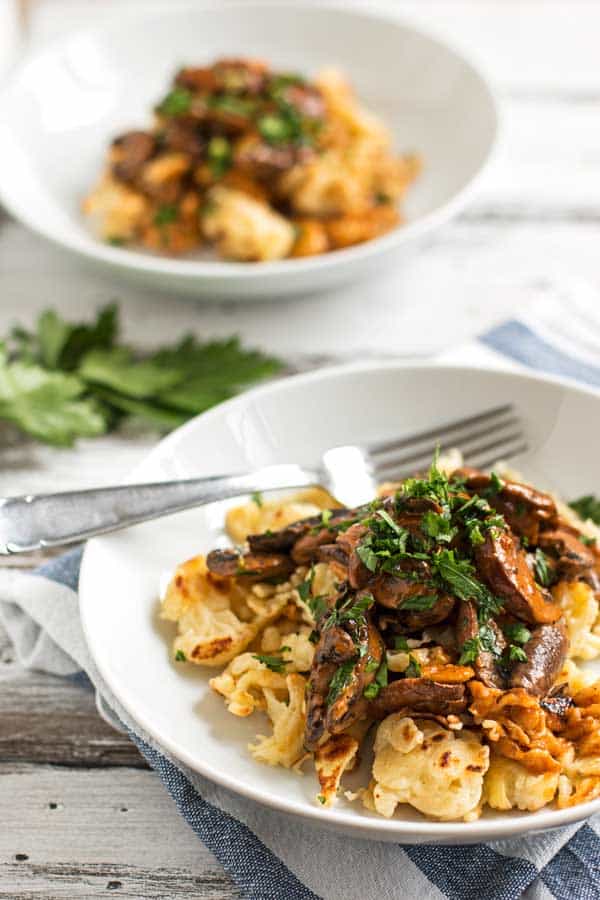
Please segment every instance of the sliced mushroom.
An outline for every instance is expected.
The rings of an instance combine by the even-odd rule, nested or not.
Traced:
[[[504,689],[505,685],[503,676],[498,664],[497,657],[489,650],[480,649],[476,659],[473,665],[477,678],[488,687]],[[464,601],[460,605],[456,625],[456,635],[458,650],[461,651],[467,641],[476,638],[479,633],[479,626],[476,607],[472,602]],[[505,649],[506,642],[500,629],[494,621],[490,620],[489,625],[494,633],[499,654]]]
[[[315,151],[309,146],[297,146],[290,143],[280,146],[270,144],[258,139],[246,140],[243,145],[236,154],[236,163],[252,177],[263,180],[272,178],[288,170],[296,165],[306,163],[315,156]]]
[[[257,579],[257,580],[284,577],[290,574],[295,566],[288,556],[281,554],[258,554],[248,553],[244,554],[232,549],[216,549],[209,553],[206,560],[207,567],[211,572],[224,577],[231,577],[240,576]]]
[[[349,562],[348,555],[338,543],[319,546],[317,553],[317,557],[318,561],[327,563],[333,571],[336,577],[342,580],[346,580],[348,576],[348,566]]]
[[[331,680],[339,666],[353,659],[356,654],[356,649],[353,641],[349,634],[342,628],[337,625],[323,630],[316,648],[308,686],[307,703],[307,716],[305,730],[305,746],[309,749],[314,749],[324,736],[326,729],[327,697]]]
[[[420,560],[403,560],[395,569],[394,573],[385,573],[374,579],[371,588],[373,595],[379,604],[389,609],[399,610],[406,601],[415,597],[435,593],[435,589],[431,585],[431,568],[427,562]]]
[[[181,116],[176,118],[169,118],[162,131],[162,145],[170,150],[186,153],[195,158],[201,157],[206,146],[206,141],[199,131],[197,121],[190,117]]]
[[[132,131],[119,136],[113,141],[111,158],[113,171],[116,178],[128,182],[134,181],[141,172],[144,165],[153,155],[156,149],[156,140],[152,134],[142,131]]]
[[[251,552],[281,552],[290,550],[299,539],[323,525],[323,514],[319,514],[295,522],[278,531],[249,535],[247,539]],[[355,518],[361,511],[343,508],[328,510],[328,525],[332,525]],[[335,530],[327,529],[330,534],[329,540],[333,542],[337,534]]]
[[[484,543],[475,547],[475,559],[479,573],[492,591],[503,600],[505,608],[519,618],[530,623],[550,623],[559,619],[562,613],[559,607],[553,602],[550,594],[537,585],[527,563],[526,556],[509,530],[493,528],[487,531]]]
[[[544,531],[539,535],[538,546],[553,559],[555,559],[557,574],[570,578],[585,574],[596,564],[595,553],[570,531],[562,528],[552,530]]]
[[[378,603],[388,609],[398,610],[398,623],[406,630],[412,631],[430,626],[443,621],[451,614],[456,599],[446,594],[439,594],[437,589],[431,585],[431,568],[424,560],[403,560],[394,573],[385,573],[378,576],[369,583],[369,588]],[[427,609],[403,609],[406,603],[416,598],[437,595],[436,601]]]
[[[337,538],[337,545],[347,554],[348,562],[348,580],[351,588],[356,589],[362,589],[370,579],[372,574],[361,560],[356,551],[361,542],[368,532],[368,527],[360,523],[356,523],[347,530],[339,534]]]
[[[358,653],[358,659],[346,684],[329,706],[326,719],[326,727],[330,734],[337,734],[344,731],[357,721],[365,717],[369,702],[364,698],[364,690],[374,680],[385,651],[384,644],[376,627],[370,622],[363,622],[355,629],[354,636],[355,653]]]
[[[376,718],[382,718],[390,713],[405,709],[409,710],[415,713],[432,713],[438,715],[457,714],[466,708],[467,703],[464,684],[443,684],[423,678],[406,678],[397,680],[382,688],[376,698],[369,703],[369,713]]]
[[[473,469],[464,468],[453,473],[454,477],[465,478],[465,488],[471,493],[481,493],[493,508],[504,516],[511,529],[516,533],[527,538],[530,543],[537,544],[541,524],[553,522],[557,515],[556,506],[551,496],[528,485],[508,480],[502,480],[502,488],[498,491],[494,491],[491,476]]]
[[[563,621],[555,624],[544,624],[535,629],[529,641],[524,645],[523,649],[527,656],[527,660],[516,665],[512,671],[510,679],[510,686],[524,688],[528,693],[538,696],[547,695],[563,665],[568,649],[568,639]]]

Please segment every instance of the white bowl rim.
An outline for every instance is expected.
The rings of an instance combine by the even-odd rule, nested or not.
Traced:
[[[360,837],[374,840],[399,838],[419,838],[421,843],[434,842],[460,843],[462,837],[469,844],[479,840],[495,840],[526,833],[558,828],[586,818],[600,810],[600,798],[567,808],[537,811],[528,828],[528,813],[511,814],[495,819],[481,819],[470,822],[403,821],[395,818],[362,818],[353,812],[335,808],[311,807],[304,803],[275,795],[265,796],[256,788],[229,774],[215,769],[162,735],[155,739],[172,757],[221,786],[264,806],[308,820],[318,826],[357,832]],[[512,380],[551,384],[576,394],[582,394],[600,400],[600,389],[590,387],[570,378],[488,366],[426,361],[406,361],[400,360],[341,364],[291,376],[253,389],[235,397],[192,419],[167,436],[136,466],[131,474],[134,479],[173,447],[202,421],[210,423],[210,419],[254,399],[287,389],[287,385],[317,383],[323,378],[337,378],[362,372],[381,371],[448,370],[468,376],[493,374]],[[94,655],[85,610],[85,603],[80,604],[80,615],[86,642],[101,675],[123,706],[148,734],[153,735],[153,728],[145,718],[134,712],[122,693],[120,684]],[[79,591],[83,596],[94,545],[103,539],[99,537],[89,540],[85,547],[80,570]]]
[[[384,235],[354,246],[307,258],[287,259],[257,263],[189,260],[147,255],[136,250],[115,248],[93,239],[84,229],[76,234],[55,234],[52,228],[36,218],[35,208],[21,201],[18,188],[12,188],[10,178],[0,181],[0,200],[9,212],[33,230],[52,242],[90,260],[106,262],[117,268],[139,272],[154,272],[189,280],[205,277],[227,277],[232,284],[271,275],[292,275],[307,271],[326,271],[344,264],[370,259],[374,255],[417,239],[450,219],[466,205],[488,169],[497,152],[501,118],[499,98],[480,60],[474,61],[470,54],[432,29],[415,26],[409,18],[398,14],[389,6],[376,2],[366,6],[355,0],[290,0],[283,7],[278,0],[202,0],[192,5],[188,0],[177,0],[172,5],[155,7],[144,15],[145,20],[158,19],[187,10],[219,10],[225,8],[252,8],[305,9],[310,7],[394,24],[448,52],[469,69],[487,96],[493,121],[491,139],[484,157],[465,185],[444,203],[415,221],[400,225]],[[107,36],[114,31],[122,31],[129,20],[139,25],[141,10],[132,9],[119,19],[118,25],[105,23],[94,27],[83,28],[50,41],[42,47],[29,52],[17,65],[0,93],[0,108],[27,68],[39,57],[57,52],[71,41],[99,34]]]

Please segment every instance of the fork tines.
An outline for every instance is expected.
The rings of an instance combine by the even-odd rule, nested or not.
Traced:
[[[384,479],[401,478],[427,468],[438,446],[442,453],[455,447],[462,451],[465,464],[479,468],[486,468],[501,459],[508,459],[528,450],[522,423],[512,404],[505,404],[398,440],[375,443],[367,448],[376,476]]]

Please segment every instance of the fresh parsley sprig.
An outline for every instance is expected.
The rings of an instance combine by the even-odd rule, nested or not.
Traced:
[[[0,346],[0,419],[10,422],[25,433],[40,441],[58,446],[71,446],[77,438],[101,435],[115,427],[124,419],[132,416],[164,431],[177,427],[191,417],[228,398],[246,386],[277,373],[283,366],[276,358],[243,348],[237,338],[201,342],[190,334],[174,344],[145,355],[118,341],[119,324],[117,307],[113,304],[102,309],[91,323],[68,322],[52,310],[43,311],[32,331],[16,326]]]
[[[266,654],[253,654],[253,658],[257,660],[273,672],[280,674],[285,674],[286,670],[286,665],[290,664],[291,660],[283,658],[282,654],[291,650],[290,646],[282,646],[277,653],[272,655]]]

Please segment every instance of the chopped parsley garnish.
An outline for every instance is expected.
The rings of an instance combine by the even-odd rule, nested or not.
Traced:
[[[166,116],[176,117],[186,114],[190,109],[192,98],[191,92],[184,88],[180,87],[176,87],[167,95],[158,108],[159,113]]]
[[[180,662],[188,660],[185,654],[182,650],[178,649],[175,654],[175,661]]]
[[[279,674],[285,674],[286,671],[285,666],[289,664],[291,660],[283,658],[280,654],[291,651],[289,646],[282,646],[277,655],[259,654],[253,654],[253,658],[256,659],[272,671]]]
[[[404,677],[411,678],[416,678],[421,676],[422,672],[421,667],[416,657],[411,654],[409,657],[409,663],[407,667],[404,671]]]
[[[595,545],[597,541],[596,537],[591,537],[583,534],[579,534],[579,539],[583,544],[587,546],[591,546]]]
[[[548,565],[548,559],[543,551],[538,547],[535,552],[534,563],[534,569],[536,581],[543,587],[549,587],[553,579],[553,574]]]
[[[394,639],[394,650],[399,651],[403,651],[407,652],[409,650],[409,646],[406,638],[402,636],[396,636]]]
[[[469,539],[472,546],[477,546],[482,544],[486,541],[481,530],[481,522],[476,519],[468,519],[465,523]]]
[[[496,472],[492,471],[490,475],[490,489],[491,493],[496,494],[500,493],[504,487],[504,483],[501,479]]]
[[[224,137],[216,136],[209,141],[207,149],[207,160],[213,177],[218,178],[222,177],[232,164],[232,150],[230,142]]]
[[[341,664],[334,674],[331,680],[327,697],[327,704],[329,705],[334,702],[344,689],[351,681],[353,672],[356,664],[356,659],[352,659]]]
[[[252,502],[259,508],[263,506],[263,498],[261,492],[256,491],[252,493],[251,498]]]
[[[410,597],[402,603],[401,610],[410,610],[423,611],[431,609],[436,603],[438,599],[437,594],[420,594]]]
[[[479,638],[476,636],[465,641],[459,660],[459,665],[469,665],[476,662],[479,654],[480,647],[479,642]]]
[[[280,115],[267,114],[258,119],[257,126],[260,134],[267,142],[275,144],[289,142],[296,136],[294,128],[288,119]]]
[[[332,517],[332,511],[328,509],[324,509],[321,514],[321,521],[324,526],[328,526]]]
[[[364,542],[356,548],[356,553],[361,561],[371,572],[375,572],[377,570],[379,563],[378,557],[374,550],[370,547],[368,543]],[[373,536],[369,535],[367,536],[369,539]]]
[[[319,595],[315,597],[309,597],[307,603],[315,621],[317,621],[327,612],[328,608],[327,598],[323,595]]]
[[[249,98],[245,98],[232,94],[211,95],[207,100],[208,106],[224,114],[244,118],[250,119],[255,112],[257,107],[256,102]]]
[[[388,682],[387,660],[384,658],[379,667],[372,683],[367,686],[362,694],[368,699],[373,699],[378,695],[381,688],[386,686]]]
[[[513,644],[508,648],[508,654],[507,654],[509,662],[527,662],[528,657],[525,651],[520,647]]]
[[[586,495],[572,501],[569,505],[583,520],[590,519],[597,524],[600,524],[600,500],[593,495]]]
[[[440,514],[430,510],[423,515],[421,526],[425,533],[439,543],[450,543],[457,533],[457,528],[451,524],[450,514]]]
[[[526,644],[531,638],[531,633],[527,627],[520,623],[506,624],[503,629],[505,635],[512,643],[522,645]]]
[[[163,204],[157,210],[154,217],[154,224],[160,227],[172,223],[178,219],[178,208],[173,204]]]
[[[310,597],[315,571],[314,566],[312,566],[305,580],[300,583],[296,588],[300,598],[303,602],[307,603]]]
[[[360,623],[364,622],[365,618],[364,613],[374,604],[374,598],[372,594],[368,593],[364,593],[352,604],[352,597],[333,611],[327,625],[355,621]]]
[[[432,564],[441,578],[448,586],[454,595],[463,600],[473,600],[477,602],[479,610],[485,610],[486,617],[498,613],[502,606],[502,601],[493,596],[486,586],[474,577],[475,570],[472,564],[467,560],[461,560],[456,557],[454,550],[442,550],[432,558]]]
[[[398,535],[402,535],[404,530],[396,523],[385,509],[377,509],[376,514]]]

